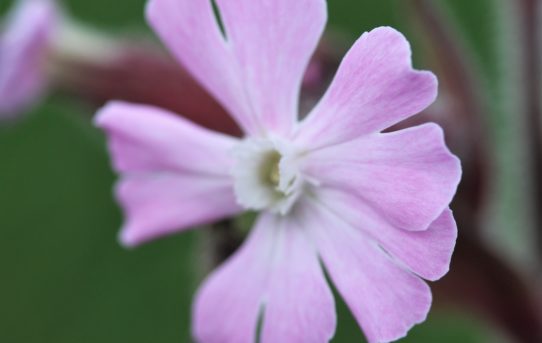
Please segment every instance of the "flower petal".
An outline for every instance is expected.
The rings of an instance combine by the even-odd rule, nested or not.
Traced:
[[[229,112],[243,129],[248,132],[255,132],[258,126],[257,121],[250,107],[250,103],[240,76],[237,64],[221,32],[213,11],[211,0],[149,0],[146,12],[147,20],[164,43],[186,68]]]
[[[380,131],[423,110],[435,100],[437,93],[437,80],[431,72],[413,70],[411,64],[411,50],[408,42],[402,34],[390,27],[380,27],[362,35],[344,58],[330,87],[320,102],[300,127],[298,141],[300,145],[314,149],[351,140],[364,135]]]
[[[256,328],[259,315],[265,304],[261,337],[261,343],[285,342],[328,342],[334,332],[336,321],[333,296],[326,281],[315,250],[306,234],[306,230],[286,217],[262,214],[249,237],[240,249],[218,269],[211,274],[198,292],[194,306],[194,335],[198,342],[207,343],[251,343],[256,341]]]
[[[327,16],[326,2],[322,0],[235,0],[217,0],[224,24],[227,37],[240,68],[245,87],[251,101],[253,111],[260,116],[263,127],[277,132],[288,133],[297,119],[299,94],[304,73],[311,57],[323,32]]]
[[[117,197],[125,213],[126,221],[121,234],[121,241],[126,245],[131,246],[196,225],[203,224],[238,213],[242,210],[237,204],[233,190],[233,181],[229,170],[233,161],[229,153],[237,140],[202,128],[168,112],[153,107],[119,102],[113,102],[104,107],[97,116],[95,122],[97,126],[105,130],[108,136],[111,155],[116,169],[123,174],[122,179],[117,188]]]
[[[431,291],[424,281],[399,266],[372,241],[350,226],[339,217],[323,206],[312,201],[309,205],[305,205],[300,214],[303,218],[304,225],[311,228],[311,232],[325,266],[332,280],[362,328],[369,342],[389,342],[404,336],[412,326],[425,320],[431,304]]]
[[[261,342],[266,343],[282,342],[286,343],[303,342],[317,343],[322,342],[329,342],[335,330],[336,318],[333,296],[325,278],[315,250],[306,234],[307,228],[301,227],[290,218],[282,217],[281,226],[273,229],[279,230],[279,235],[276,255],[272,265],[273,269],[263,323]]]
[[[448,272],[457,236],[457,228],[451,211],[447,208],[425,231],[408,231],[393,227],[373,210],[354,196],[342,191],[319,189],[318,194],[327,208],[338,214],[353,227],[359,230],[376,242],[399,263],[404,265],[419,276],[432,281],[438,280]]]
[[[40,97],[46,86],[46,79],[43,60],[46,56],[52,34],[56,26],[58,11],[56,5],[51,0],[21,0],[12,13],[6,25],[6,31],[1,33],[0,40],[0,117],[10,117],[32,104]]]
[[[327,14],[325,0],[300,0],[293,3],[288,0],[260,1],[243,0],[237,1],[217,1],[223,21],[226,38],[222,33],[210,0],[151,0],[147,9],[148,21],[169,48],[199,82],[213,94],[248,133],[261,136],[268,130],[288,134],[296,120],[299,94],[303,75],[324,28]],[[289,20],[292,16],[296,17],[295,21]]]
[[[96,115],[95,124],[106,131],[115,168],[120,172],[154,172],[171,171],[222,176],[228,176],[233,162],[231,152],[235,144],[239,143],[237,139],[205,129],[190,122],[177,115],[155,107],[121,102],[110,102]]]
[[[392,226],[403,229],[416,231],[425,230],[448,206],[454,195],[461,176],[460,162],[445,146],[442,129],[433,123],[395,132],[382,134],[374,134],[343,144],[327,147],[310,153],[304,162],[304,172],[318,181],[325,187],[330,187],[352,193],[380,214],[383,220],[387,220]]]
[[[240,213],[242,210],[237,204],[230,179],[224,178],[165,173],[149,173],[141,175],[137,174],[126,176],[117,185],[116,192],[117,198],[123,209],[126,220],[121,231],[120,241],[127,246],[135,246],[150,240],[199,225],[205,224]]]
[[[193,308],[193,333],[197,341],[203,343],[250,343],[255,342],[257,324],[269,275],[269,266],[272,259],[276,242],[276,217],[268,215],[262,215],[241,248],[231,257],[208,277],[197,293]]]

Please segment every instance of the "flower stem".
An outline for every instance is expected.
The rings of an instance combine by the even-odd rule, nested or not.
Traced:
[[[533,190],[532,191],[532,200],[534,205],[533,218],[536,230],[536,236],[539,267],[542,267],[542,136],[541,131],[542,127],[540,101],[541,90],[540,69],[540,63],[542,62],[540,50],[540,29],[538,21],[539,17],[540,2],[537,0],[523,0],[520,2],[522,21],[523,25],[522,30],[524,48],[523,55],[523,72],[525,85],[526,123],[529,154],[532,170],[531,174]]]

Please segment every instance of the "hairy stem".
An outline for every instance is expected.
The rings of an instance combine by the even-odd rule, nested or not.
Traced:
[[[536,231],[537,246],[539,266],[542,266],[542,147],[540,95],[541,95],[540,64],[542,61],[540,51],[540,44],[539,9],[540,4],[538,0],[521,0],[521,6],[523,45],[523,72],[525,85],[526,123],[529,154],[532,170],[530,175],[532,179],[532,201],[534,205],[533,218]]]

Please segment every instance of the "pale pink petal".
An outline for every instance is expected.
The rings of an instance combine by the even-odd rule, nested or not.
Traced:
[[[269,267],[274,254],[276,243],[276,217],[264,214],[260,218],[242,247],[222,265],[209,276],[197,293],[193,308],[193,333],[198,343],[252,343],[256,341],[256,332],[258,319],[262,309],[265,289],[269,280]]]
[[[395,132],[382,134],[378,133],[367,136],[342,144],[316,150],[309,154],[304,161],[304,172],[324,186],[342,190],[354,194],[363,202],[370,206],[394,227],[415,231],[424,230],[447,208],[454,195],[461,176],[460,162],[445,146],[442,129],[433,123]]]
[[[390,27],[380,27],[362,35],[344,58],[330,87],[321,101],[304,122],[300,125],[298,143],[305,147],[314,149],[351,140],[364,135],[380,131],[423,110],[435,100],[437,93],[437,80],[431,72],[413,70],[411,64],[411,52],[409,44],[402,34]]]
[[[314,200],[310,200],[298,214],[302,219],[305,226],[309,227],[324,264],[333,282],[349,307],[365,334],[369,342],[389,342],[404,336],[412,326],[425,320],[431,304],[431,291],[423,280],[399,266],[376,243],[342,220],[339,214],[335,214]]]
[[[115,168],[120,172],[151,172],[172,171],[223,176],[229,176],[233,161],[230,153],[238,139],[205,129],[179,116],[162,109],[150,106],[118,102],[111,102],[98,112],[94,123],[107,132],[112,157]]]
[[[117,196],[126,218],[121,234],[121,240],[125,245],[132,246],[168,234],[197,225],[207,223],[239,213],[241,209],[236,202],[230,170],[232,165],[231,150],[237,140],[233,138],[207,130],[173,114],[154,107],[117,102],[113,102],[104,107],[98,114],[95,120],[96,125],[106,131],[113,163],[116,169],[123,174],[117,189]]]
[[[457,236],[457,228],[451,211],[447,208],[425,231],[407,231],[392,226],[377,213],[357,198],[348,193],[334,190],[319,189],[318,194],[328,208],[339,215],[348,223],[375,241],[401,264],[405,265],[407,268],[425,279],[434,281],[445,275],[448,271]]]
[[[0,34],[0,118],[12,117],[35,103],[45,90],[46,84],[45,59],[49,48],[51,36],[56,26],[58,11],[53,1],[47,0],[24,0],[19,2],[6,24],[5,31]]]
[[[197,225],[206,224],[241,213],[242,209],[237,204],[230,179],[222,177],[208,177],[204,176],[169,173],[147,173],[143,174],[134,174],[123,177],[117,186],[116,191],[117,198],[124,211],[125,220],[120,237],[122,243],[127,246],[135,246],[150,240],[180,231]]]
[[[336,318],[333,296],[326,281],[316,253],[306,232],[308,228],[302,227],[291,218],[281,220],[281,226],[273,229],[280,230],[278,239],[276,256],[272,266],[271,277],[263,322],[261,343],[273,343],[277,342],[290,343],[312,342],[310,343],[329,342],[335,330]]]
[[[150,0],[147,7],[147,20],[170,50],[190,72],[229,112],[244,130],[248,132],[255,132],[259,130],[257,120],[250,106],[250,101],[247,96],[245,87],[239,73],[239,68],[230,48],[224,39],[214,15],[210,0]]]
[[[199,343],[251,343],[257,341],[256,332],[258,317],[263,316],[263,323],[260,341],[266,343],[328,342],[334,332],[336,321],[333,297],[305,228],[299,226],[289,218],[264,214],[259,219],[248,239],[238,251],[218,269],[211,274],[198,292],[193,309],[193,333]]]
[[[148,21],[169,48],[198,81],[212,93],[229,111],[246,132],[260,136],[270,130],[288,134],[296,120],[299,94],[303,75],[324,28],[327,14],[325,0],[303,0],[292,2],[288,0],[260,1],[217,1],[226,37],[222,33],[210,0],[151,0],[147,9]]]
[[[225,28],[227,38],[240,69],[241,74],[254,111],[260,118],[264,128],[287,134],[297,119],[299,93],[304,72],[322,34],[327,17],[326,0],[235,0],[217,0]]]

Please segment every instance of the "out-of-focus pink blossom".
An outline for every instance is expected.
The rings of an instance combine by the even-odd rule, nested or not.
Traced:
[[[431,304],[431,291],[423,279],[436,280],[447,273],[457,234],[452,212],[448,209],[461,175],[459,160],[446,149],[441,128],[432,123],[390,133],[381,131],[417,113],[433,102],[437,94],[437,80],[431,72],[412,70],[410,45],[400,33],[384,26],[362,35],[344,58],[326,94],[304,120],[297,119],[299,92],[306,67],[324,28],[327,16],[324,0],[217,0],[225,32],[218,26],[210,0],[151,0],[147,9],[148,21],[182,64],[225,107],[246,134],[240,139],[210,131],[170,113],[153,107],[113,102],[100,111],[95,123],[106,131],[115,168],[122,176],[115,193],[127,216],[120,240],[130,246],[249,210],[262,211],[245,244],[207,279],[195,297],[193,333],[198,342],[255,342],[259,315],[263,315],[261,342],[327,342],[334,334],[336,319],[333,296],[325,278],[321,262],[370,342],[388,342],[404,336],[412,326],[425,320]]]
[[[0,119],[12,117],[33,104],[43,94],[47,81],[45,69],[46,65],[46,59],[50,45],[51,35],[55,29],[58,18],[56,5],[53,0],[20,0],[9,15],[0,34]]]

